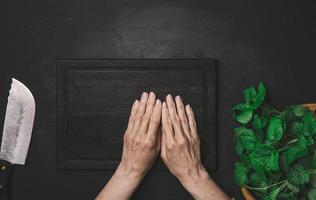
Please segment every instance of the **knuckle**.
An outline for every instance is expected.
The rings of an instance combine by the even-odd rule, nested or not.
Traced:
[[[167,123],[168,126],[172,126],[172,124],[171,120],[168,120]]]
[[[180,123],[180,119],[177,117],[173,117],[172,119],[171,117],[171,122],[174,123]]]
[[[187,120],[183,117],[181,119],[181,123],[183,124],[187,124]]]
[[[180,138],[177,144],[179,147],[179,148],[183,148],[187,146],[187,142],[183,137],[181,140]]]
[[[153,141],[149,139],[147,139],[144,143],[145,148],[149,149],[153,149],[154,147],[155,146]]]
[[[136,137],[133,139],[133,143],[138,146],[142,144],[143,142],[144,141],[140,139],[142,138]]]
[[[175,143],[172,141],[170,141],[166,143],[166,149],[171,150],[173,150],[175,147]]]
[[[134,137],[133,139],[133,135],[129,134],[125,134],[123,138],[123,141],[124,143],[129,145],[133,143]]]

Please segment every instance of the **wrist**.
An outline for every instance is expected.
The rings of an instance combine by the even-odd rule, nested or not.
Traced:
[[[120,163],[116,171],[115,172],[114,176],[115,176],[120,179],[129,180],[137,181],[137,182],[142,180],[145,175],[145,173],[140,172],[136,170],[130,169],[126,167],[121,163]]]
[[[211,179],[206,169],[204,168],[200,168],[202,169],[197,170],[197,172],[189,175],[184,176],[180,178],[179,179],[179,180],[184,187],[189,191],[192,191],[201,186],[207,184],[211,181]]]

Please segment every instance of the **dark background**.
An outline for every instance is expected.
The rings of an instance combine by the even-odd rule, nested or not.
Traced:
[[[6,101],[10,84],[10,77],[14,77],[23,82],[33,91],[37,104],[37,112],[33,136],[26,166],[16,166],[13,178],[13,199],[19,200],[54,199],[92,199],[104,185],[113,172],[109,171],[68,171],[56,170],[56,58],[214,58],[219,60],[218,75],[218,143],[217,169],[211,172],[212,176],[229,195],[240,198],[239,190],[234,184],[232,178],[234,157],[232,137],[232,129],[235,125],[231,116],[231,107],[242,99],[242,91],[247,85],[256,84],[261,80],[266,83],[270,102],[281,108],[289,104],[297,104],[316,101],[315,76],[316,68],[316,19],[315,4],[310,1],[250,1],[222,0],[212,1],[184,0],[178,1],[150,0],[134,1],[120,0],[80,1],[56,0],[52,1],[38,0],[7,0],[1,5],[6,18],[0,31],[5,34],[1,47],[4,51],[0,69],[0,115],[4,118]],[[133,199],[190,199],[190,197],[174,177],[168,171],[155,171],[149,173],[136,193]]]

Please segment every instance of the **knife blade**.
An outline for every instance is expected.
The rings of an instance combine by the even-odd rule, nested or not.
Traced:
[[[27,155],[31,138],[34,120],[35,112],[35,101],[33,96],[29,89],[22,83],[16,79],[12,78],[12,82],[7,104],[2,137],[0,153],[0,199],[4,199],[9,200],[11,195],[10,194],[10,183],[12,166],[15,164],[24,165]]]

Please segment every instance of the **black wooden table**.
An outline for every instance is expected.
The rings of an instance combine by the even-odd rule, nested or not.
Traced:
[[[5,34],[1,47],[4,51],[0,69],[0,116],[4,117],[6,104],[11,77],[17,78],[31,88],[36,99],[37,109],[33,136],[26,166],[17,166],[13,172],[13,200],[62,199],[73,199],[80,200],[93,199],[113,173],[112,169],[60,169],[58,162],[57,119],[56,66],[59,60],[67,59],[146,58],[159,58],[163,59],[176,58],[211,58],[217,60],[217,97],[216,168],[210,171],[211,175],[228,194],[239,199],[241,194],[233,182],[233,163],[236,158],[233,152],[232,130],[235,126],[231,114],[231,107],[242,100],[242,90],[247,86],[256,84],[262,80],[267,84],[269,102],[281,108],[290,104],[298,104],[316,101],[315,82],[316,63],[315,59],[316,41],[315,3],[303,1],[215,1],[211,0],[199,1],[156,1],[152,0],[140,1],[107,0],[101,1],[38,0],[20,1],[5,1],[2,6],[7,20],[1,30]],[[133,199],[150,199],[157,200],[192,199],[175,178],[167,170],[152,170],[148,174],[135,194]],[[71,155],[78,156],[78,151],[74,150]]]

